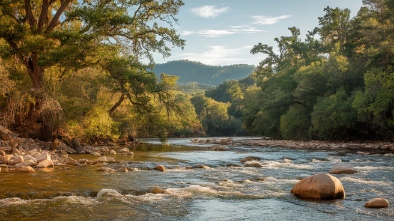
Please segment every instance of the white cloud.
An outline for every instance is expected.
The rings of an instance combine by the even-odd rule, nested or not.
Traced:
[[[218,65],[223,66],[221,65],[242,64],[249,64],[251,63],[258,64],[262,57],[255,56],[251,62],[250,55],[250,51],[253,46],[248,45],[246,46],[235,48],[229,48],[225,46],[221,46],[217,45],[218,46],[209,46],[199,51],[184,53],[179,54],[176,59],[185,59],[193,61],[197,61],[209,65]]]
[[[193,8],[192,7],[191,12],[200,17],[205,18],[213,18],[218,16],[221,14],[228,12],[231,9],[228,7],[217,8],[216,6],[210,5],[206,5],[204,6]]]
[[[236,33],[231,31],[225,30],[201,30],[197,32],[199,33],[197,34],[207,37],[219,37],[225,35],[231,35]]]
[[[195,34],[195,33],[196,32],[187,30],[183,30],[179,33],[183,36],[187,36]]]
[[[242,26],[230,26],[228,30],[239,33],[252,33],[263,32],[262,30],[258,29],[255,28],[255,27],[248,25],[244,25]]]
[[[262,16],[252,16],[252,17],[255,21],[254,20],[253,24],[267,25],[271,25],[276,23],[283,19],[285,19],[291,17],[290,15],[283,15],[278,17]]]
[[[207,29],[196,31],[194,31],[184,30],[180,32],[182,36],[196,35],[194,34],[199,35],[205,37],[212,38],[216,37],[220,37],[228,35],[241,34],[251,34],[261,32],[263,32],[263,30],[257,29],[254,27],[247,25],[243,26],[231,26],[226,29]]]

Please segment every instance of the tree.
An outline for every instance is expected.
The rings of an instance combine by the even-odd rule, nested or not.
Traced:
[[[327,13],[323,17],[319,17],[319,23],[320,27],[317,29],[319,33],[324,44],[328,45],[330,49],[335,48],[335,45],[338,44],[340,53],[344,53],[349,33],[351,27],[350,20],[350,9],[343,9],[326,7],[324,10]]]
[[[356,94],[355,99],[352,105],[357,111],[358,119],[366,125],[370,133],[377,133],[381,137],[387,139],[392,139],[394,134],[394,73],[390,71],[383,71],[380,69],[372,69],[365,74],[365,88],[364,92],[358,91]]]
[[[177,21],[175,17],[183,3],[181,0],[144,0],[128,1],[84,0],[80,1],[72,0],[6,0],[0,2],[0,38],[6,41],[8,48],[3,48],[2,55],[15,56],[24,66],[26,74],[30,77],[35,104],[31,111],[35,113],[32,120],[36,120],[47,95],[45,89],[45,77],[50,67],[56,67],[65,73],[71,70],[95,65],[110,52],[130,54],[140,59],[146,57],[153,63],[152,52],[158,52],[167,57],[170,53],[170,45],[183,47],[184,41],[177,35],[173,25]]]
[[[310,125],[310,111],[303,106],[298,104],[295,104],[290,107],[286,114],[281,115],[280,120],[280,127],[281,135],[284,139],[301,140],[309,140],[311,136],[309,131]]]
[[[322,97],[315,105],[311,114],[311,118],[314,136],[320,139],[350,139],[357,136],[354,130],[357,121],[355,109],[351,106],[355,96],[350,96],[343,90],[339,90],[337,93],[328,97]]]

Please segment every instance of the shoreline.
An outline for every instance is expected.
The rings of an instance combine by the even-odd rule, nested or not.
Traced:
[[[364,142],[341,142],[319,141],[303,141],[281,140],[277,140],[255,139],[242,139],[240,140],[232,141],[233,144],[249,146],[268,146],[281,147],[293,149],[328,150],[337,150],[360,151],[371,151],[394,152],[394,143],[390,142],[384,142],[380,141],[372,142],[368,141]]]

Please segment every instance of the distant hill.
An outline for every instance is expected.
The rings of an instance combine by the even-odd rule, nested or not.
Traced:
[[[200,84],[211,85],[217,86],[225,81],[232,80],[237,80],[245,78],[251,74],[256,67],[252,65],[242,64],[231,65],[225,66],[212,66],[203,64],[199,62],[190,61],[186,60],[179,60],[177,61],[171,61],[164,64],[157,64],[153,70],[157,77],[160,78],[160,74],[165,73],[163,74],[175,75],[180,77],[178,83],[182,84],[186,84],[192,82],[196,82]]]

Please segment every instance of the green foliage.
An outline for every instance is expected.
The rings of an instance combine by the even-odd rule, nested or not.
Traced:
[[[393,74],[393,48],[394,12],[392,0],[364,0],[365,7],[361,8],[357,16],[351,20],[349,9],[329,8],[324,9],[325,15],[318,18],[319,26],[307,34],[304,42],[298,37],[300,33],[296,27],[289,28],[291,35],[279,37],[275,39],[278,45],[278,53],[270,46],[260,43],[254,46],[250,53],[263,53],[265,57],[252,75],[259,89],[254,86],[244,90],[243,108],[242,115],[244,125],[250,132],[279,138],[303,140],[308,139],[383,139],[393,140],[393,120],[394,99]],[[321,39],[314,39],[317,33]],[[217,95],[217,99],[223,99]]]
[[[157,51],[165,57],[169,56],[171,47],[184,47],[184,42],[176,32],[173,25],[178,21],[175,17],[183,3],[181,0],[125,1],[121,0],[109,1],[94,0],[90,1],[59,0],[49,1],[33,1],[12,0],[14,1],[0,1],[0,50],[2,59],[16,59],[23,70],[19,75],[30,77],[30,91],[27,87],[25,91],[34,99],[31,104],[30,114],[32,123],[36,124],[43,117],[40,113],[46,102],[62,95],[53,94],[62,91],[54,80],[67,80],[67,75],[71,74],[86,68],[98,69],[102,67],[110,73],[113,79],[108,78],[105,86],[110,91],[122,93],[119,105],[123,102],[123,96],[127,96],[130,102],[146,110],[150,105],[150,94],[157,85],[155,75],[147,71],[140,71],[147,68],[141,67],[140,59],[147,58],[152,66],[154,62],[152,54]],[[49,139],[52,135],[44,120],[42,126],[45,131],[44,138]],[[80,109],[82,113],[89,113],[91,107],[87,105],[86,110]],[[70,113],[65,108],[66,119],[70,119]],[[100,112],[94,112],[93,116],[102,116]],[[123,55],[130,56],[131,59],[124,59]],[[63,103],[71,103],[74,101],[64,101]]]
[[[313,132],[316,137],[320,139],[343,139],[350,138],[352,134],[352,130],[355,124],[357,118],[355,109],[352,108],[352,104],[354,97],[347,94],[344,90],[340,90],[335,94],[328,97],[322,98],[318,101],[314,107],[311,117]]]
[[[389,137],[393,135],[394,125],[394,73],[390,71],[385,72],[380,69],[373,69],[365,74],[365,91],[363,92],[359,91],[356,95],[355,99],[353,103],[353,107],[357,109],[359,120],[369,125],[374,128],[378,128],[378,132],[384,137]]]
[[[198,94],[191,99],[192,104],[193,104],[198,117],[202,124],[202,128],[205,133],[210,136],[233,136],[238,134],[243,133],[241,119],[236,119],[228,115],[229,103],[222,103],[206,97],[202,94]]]
[[[309,126],[310,128],[310,111],[301,105],[296,104],[292,105],[286,113],[280,117],[280,127],[281,135],[284,139],[295,140],[309,140],[311,136],[310,135]]]

